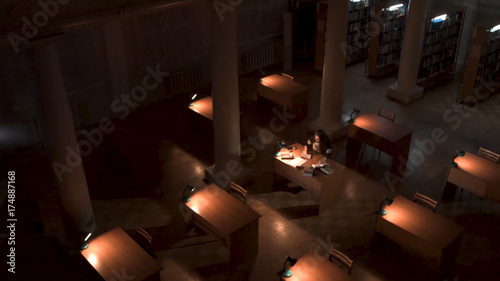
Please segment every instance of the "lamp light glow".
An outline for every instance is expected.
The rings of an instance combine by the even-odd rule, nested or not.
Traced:
[[[498,25],[497,25],[490,30],[490,32],[494,32],[500,29],[500,24]]]
[[[390,198],[386,197],[385,196],[382,202],[381,201],[380,207],[378,213],[380,215],[386,215],[387,213],[387,211],[383,209],[383,205],[386,204],[388,206],[390,206],[393,202],[394,200]]]
[[[388,9],[389,11],[393,11],[398,9],[404,6],[402,5],[404,4],[397,4],[392,6],[391,5]]]
[[[356,117],[360,112],[361,111],[355,108],[351,113],[350,115],[350,119],[347,121],[353,123],[355,122],[355,120]],[[356,114],[356,116],[353,117],[354,114]]]
[[[286,269],[286,263],[288,262],[290,266],[290,268],[294,266],[297,262],[297,259],[292,258],[288,256],[285,259],[283,267],[283,272],[282,276],[286,278],[292,276],[292,271],[290,269]]]
[[[446,18],[449,16],[446,14],[445,14],[435,17],[431,20],[433,23],[440,22],[446,20]]]
[[[196,98],[197,94],[196,93],[192,96],[191,100],[194,100]]]
[[[81,232],[81,237],[84,237],[83,241],[80,246],[80,250],[84,250],[88,248],[89,246],[87,242],[86,242],[90,237],[93,234],[91,233],[86,234],[85,232]]]
[[[454,168],[458,167],[458,165],[455,161],[455,160],[458,156],[463,157],[465,155],[465,151],[461,151],[457,150],[452,162],[450,164],[451,167],[456,167]]]
[[[283,140],[280,141],[279,140],[275,147],[275,154],[274,154],[276,157],[281,155],[281,151],[284,147],[285,149],[285,141]],[[276,149],[279,145],[279,151],[276,151]]]
[[[191,200],[190,195],[194,192],[195,188],[195,187],[190,185],[186,185],[186,186],[183,192],[183,196],[182,201],[185,202],[189,202]]]

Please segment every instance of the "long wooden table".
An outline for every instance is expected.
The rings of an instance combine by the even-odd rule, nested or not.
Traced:
[[[354,279],[344,271],[325,258],[316,254],[312,251],[298,259],[297,263],[289,269],[292,271],[292,276],[288,278],[284,278],[281,280],[292,281],[333,281],[331,280],[340,281],[353,281]]]
[[[191,195],[191,201],[185,203],[187,213],[190,220],[199,227],[219,240],[230,252],[230,264],[236,266],[246,262],[251,262],[257,256],[258,250],[258,220],[261,216],[247,205],[234,197],[219,187],[215,184],[211,184]]]
[[[408,159],[411,142],[412,130],[402,125],[393,122],[385,118],[369,112],[367,112],[357,117],[354,123],[349,123],[348,136],[348,140],[346,150],[346,166],[351,167],[355,166],[363,143],[371,146],[392,156],[391,173],[398,176],[403,177]]]
[[[292,113],[297,113],[302,116],[307,116],[308,91],[309,87],[296,82],[291,79],[277,74],[275,74],[262,78],[262,81],[258,85],[258,95],[277,104],[289,107]]]
[[[194,123],[198,127],[211,132],[213,131],[213,104],[212,97],[209,96],[195,101],[190,105],[188,107],[188,117],[190,121]]]
[[[443,200],[449,200],[454,198],[458,186],[459,186],[479,196],[484,197],[497,202],[500,202],[500,165],[472,153],[466,152],[463,157],[457,157],[455,160],[457,167],[448,166],[445,189],[443,193]]]
[[[460,247],[462,238],[465,228],[401,196],[397,196],[392,204],[384,208],[387,212],[385,216],[377,215],[376,226],[376,232],[380,233],[406,248],[410,249],[418,254],[434,261],[437,269],[442,271],[451,270],[455,263]]]
[[[343,176],[346,167],[330,159],[327,160],[328,165],[333,171],[333,173],[329,175],[325,175],[309,177],[303,175],[303,171],[286,163],[292,160],[282,160],[280,156],[274,157],[274,168],[276,173],[288,179],[293,182],[298,184],[304,188],[313,192],[319,197],[320,201],[319,212],[320,214],[334,207],[336,203],[338,203],[343,185]],[[314,152],[312,159],[307,159],[307,162],[303,166],[315,164],[325,156]],[[292,152],[295,158],[300,157],[303,145],[296,143],[290,146],[298,148]]]
[[[85,258],[100,275],[105,280],[121,280],[120,277],[127,276],[134,277],[134,280],[152,280],[148,278],[162,269],[158,262],[156,261],[145,251],[124,231],[120,228],[115,228],[90,240],[88,248],[80,251]]]

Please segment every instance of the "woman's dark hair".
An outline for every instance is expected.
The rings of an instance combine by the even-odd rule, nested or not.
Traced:
[[[325,143],[328,139],[326,133],[322,130],[318,130],[315,134],[315,136],[318,136],[320,140],[321,143]]]

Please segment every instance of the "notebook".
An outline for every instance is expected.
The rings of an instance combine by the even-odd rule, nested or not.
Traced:
[[[295,167],[302,166],[303,164],[307,162],[308,161],[299,157],[298,157],[296,158],[295,158],[287,163],[287,164],[292,166]]]

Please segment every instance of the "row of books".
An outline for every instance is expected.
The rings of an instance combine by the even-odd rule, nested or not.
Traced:
[[[404,31],[402,30],[394,30],[392,31],[381,33],[380,39],[382,44],[392,41],[401,39],[403,37]]]
[[[451,49],[446,52],[442,52],[437,54],[435,54],[425,57],[422,61],[422,67],[425,68],[440,62],[441,61],[451,59],[453,60],[455,56],[455,54],[454,50],[451,50]]]
[[[383,9],[382,12],[382,17],[387,21],[395,19],[399,19],[399,17],[404,16],[405,12],[405,7],[403,6],[399,8],[391,11],[387,9]]]
[[[397,19],[399,20],[385,21],[383,23],[383,31],[385,32],[393,30],[400,29],[403,27],[404,27],[404,23],[402,19]]]
[[[389,53],[393,52],[398,51],[401,49],[402,42],[401,38],[400,40],[391,41],[391,42],[383,44],[379,47],[379,53],[380,55]]]
[[[491,64],[486,67],[481,67],[483,68],[478,69],[478,75],[479,77],[483,77],[485,80],[489,82],[494,81],[493,77],[491,76],[495,76],[491,74],[493,74],[500,71],[500,61],[497,62],[492,64]]]
[[[493,63],[499,60],[500,58],[500,50],[495,51],[497,52],[488,53],[490,54],[481,57],[480,63],[481,65],[485,65]]]
[[[497,39],[489,41],[489,43],[484,45],[483,44],[483,49],[482,53],[483,57],[484,55],[488,55],[489,53],[494,52],[500,49],[500,38],[497,38]]]
[[[371,0],[362,0],[360,1],[355,1],[357,2],[351,1],[349,1],[349,11],[353,11],[357,9],[363,8],[371,4]]]
[[[400,52],[392,52],[392,53],[381,55],[378,56],[377,62],[377,66],[380,67],[384,66],[391,63],[395,63],[399,62],[400,56]]]
[[[425,45],[422,50],[422,56],[428,56],[432,54],[444,51],[449,48],[455,48],[458,43],[458,36],[454,36],[456,37],[451,37],[446,39],[446,40],[436,42],[431,45]]]
[[[362,22],[358,21],[356,22],[350,23],[348,26],[348,32],[352,32],[362,30],[366,33],[368,33],[368,30],[367,30],[369,26],[367,22]]]
[[[451,13],[447,15],[447,18],[441,21],[430,21],[429,24],[428,28],[428,32],[432,32],[447,28],[452,26],[459,22],[459,14],[457,13]]]
[[[454,59],[450,58],[451,59],[446,59],[442,61],[441,62],[430,66],[431,67],[422,68],[420,69],[419,78],[419,82],[429,78],[446,71],[450,71],[450,69],[454,64]]]
[[[367,33],[362,31],[357,31],[359,32],[349,33],[347,36],[347,42],[353,42],[360,41],[367,42],[369,41],[369,37]]]
[[[488,36],[488,41],[490,41],[500,39],[500,29],[493,32],[490,32]]]
[[[367,6],[360,9],[354,10],[349,12],[348,15],[348,22],[353,21],[371,17],[372,11],[371,6]]]
[[[425,44],[431,44],[437,41],[443,40],[444,39],[448,37],[456,36],[458,33],[458,27],[459,26],[455,25],[448,28],[443,29],[437,32],[427,33],[425,40]]]

